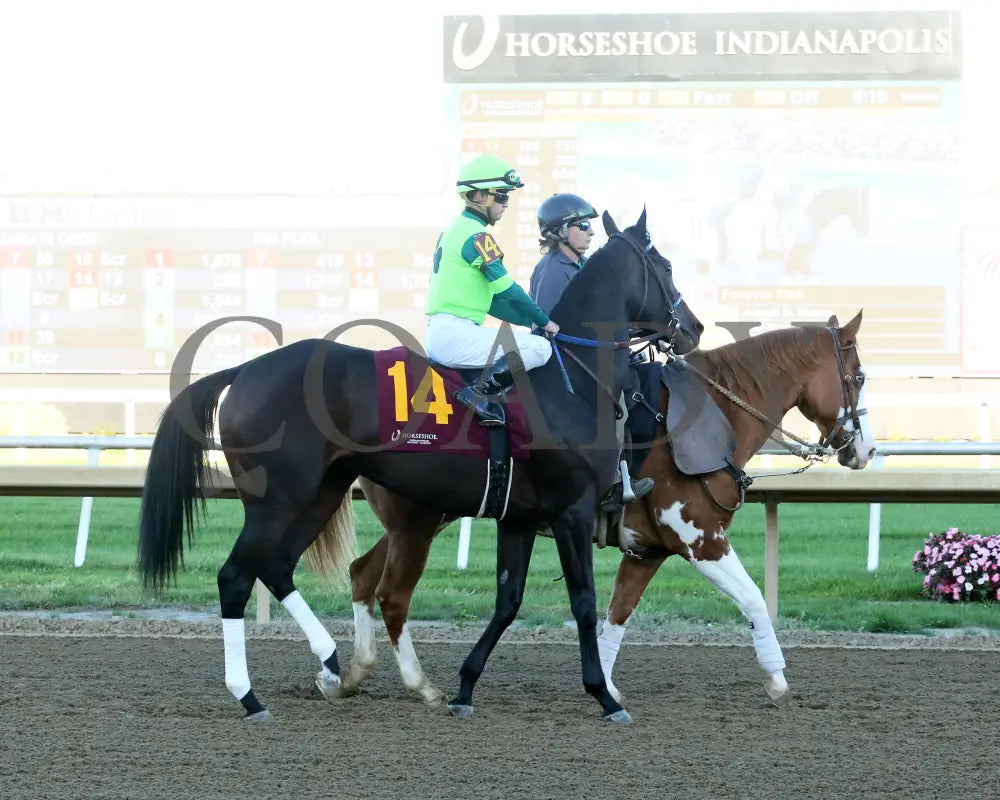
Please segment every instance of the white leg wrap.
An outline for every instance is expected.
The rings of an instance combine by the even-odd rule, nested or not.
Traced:
[[[752,635],[758,661],[762,668],[769,674],[782,671],[786,665],[781,649],[776,637],[770,618],[767,613],[755,613],[750,615],[750,622]]]
[[[228,689],[238,701],[243,698],[251,688],[246,658],[244,619],[222,619],[222,620],[224,640],[225,668],[225,682]]]
[[[336,645],[334,640],[315,615],[296,589],[282,600],[282,604],[303,630],[308,638],[311,650],[322,662],[329,658],[336,651]]]
[[[606,681],[610,682],[613,669],[625,631],[625,626],[612,624],[606,620],[598,640],[599,654],[602,668]]]

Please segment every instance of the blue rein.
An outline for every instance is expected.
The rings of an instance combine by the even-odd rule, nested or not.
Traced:
[[[561,352],[557,344],[553,342],[552,346],[558,362],[560,370],[567,392],[572,395],[575,394],[573,387],[563,362]],[[556,334],[557,338],[561,334]]]
[[[608,348],[615,349],[620,347],[619,343],[614,341],[605,341],[583,338],[561,333],[555,333],[553,338],[559,341],[594,348]]]

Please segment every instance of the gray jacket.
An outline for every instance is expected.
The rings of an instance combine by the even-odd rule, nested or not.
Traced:
[[[549,315],[568,284],[583,266],[583,261],[577,262],[567,256],[557,246],[544,255],[537,264],[530,278],[529,293],[532,300]]]

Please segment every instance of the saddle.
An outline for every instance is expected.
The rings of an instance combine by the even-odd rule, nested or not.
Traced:
[[[735,435],[727,418],[712,397],[704,383],[681,362],[676,361],[668,364],[654,363],[639,365],[636,369],[641,387],[630,399],[635,402],[629,416],[627,428],[631,438],[630,466],[637,475],[648,454],[652,443],[657,437],[661,426],[666,429],[676,467],[684,474],[698,476],[731,467],[736,445]],[[660,409],[661,386],[667,389],[669,397],[665,418]]]
[[[681,362],[675,361],[668,364],[653,362],[634,366],[640,386],[628,399],[630,409],[626,427],[627,457],[632,475],[638,475],[654,441],[666,433],[676,467],[684,474],[698,477],[724,469],[739,482],[749,481],[744,472],[732,462],[736,446],[735,435],[728,420],[711,395],[703,381]],[[598,547],[614,544],[620,546],[624,509],[599,514],[595,537]],[[660,399],[664,387],[668,393],[667,413],[662,414]]]
[[[481,369],[454,369],[417,357],[407,348],[401,346],[374,352],[379,434],[379,443],[386,451],[434,453],[475,456],[485,462],[486,486],[478,517],[503,518],[507,508],[513,461],[525,460],[531,455],[527,446],[530,441],[526,414],[521,403],[512,401],[507,405],[506,424],[487,428],[476,423],[471,412],[455,401],[454,395],[481,374]],[[517,400],[513,390],[508,397]]]

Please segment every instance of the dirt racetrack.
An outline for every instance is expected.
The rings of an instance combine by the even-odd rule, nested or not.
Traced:
[[[996,675],[1000,656],[995,641],[981,649],[857,649],[785,646],[793,706],[785,713],[767,704],[752,648],[735,646],[624,646],[615,678],[636,723],[618,728],[600,722],[598,705],[581,692],[576,643],[500,643],[478,687],[475,718],[460,721],[405,695],[389,647],[380,642],[378,670],[361,696],[327,704],[311,686],[316,664],[304,640],[249,639],[248,656],[254,688],[275,716],[269,725],[250,726],[223,684],[222,644],[218,636],[87,635],[86,626],[73,626],[53,636],[51,625],[43,635],[0,634],[0,797],[6,800],[96,798],[231,800],[235,798],[400,798],[577,798],[768,798],[917,798],[992,797],[1000,794],[1000,757],[995,735],[1000,709]],[[463,643],[423,642],[414,635],[427,675],[450,694],[457,686],[456,672],[470,645]],[[341,663],[346,665],[351,645],[340,638]]]

